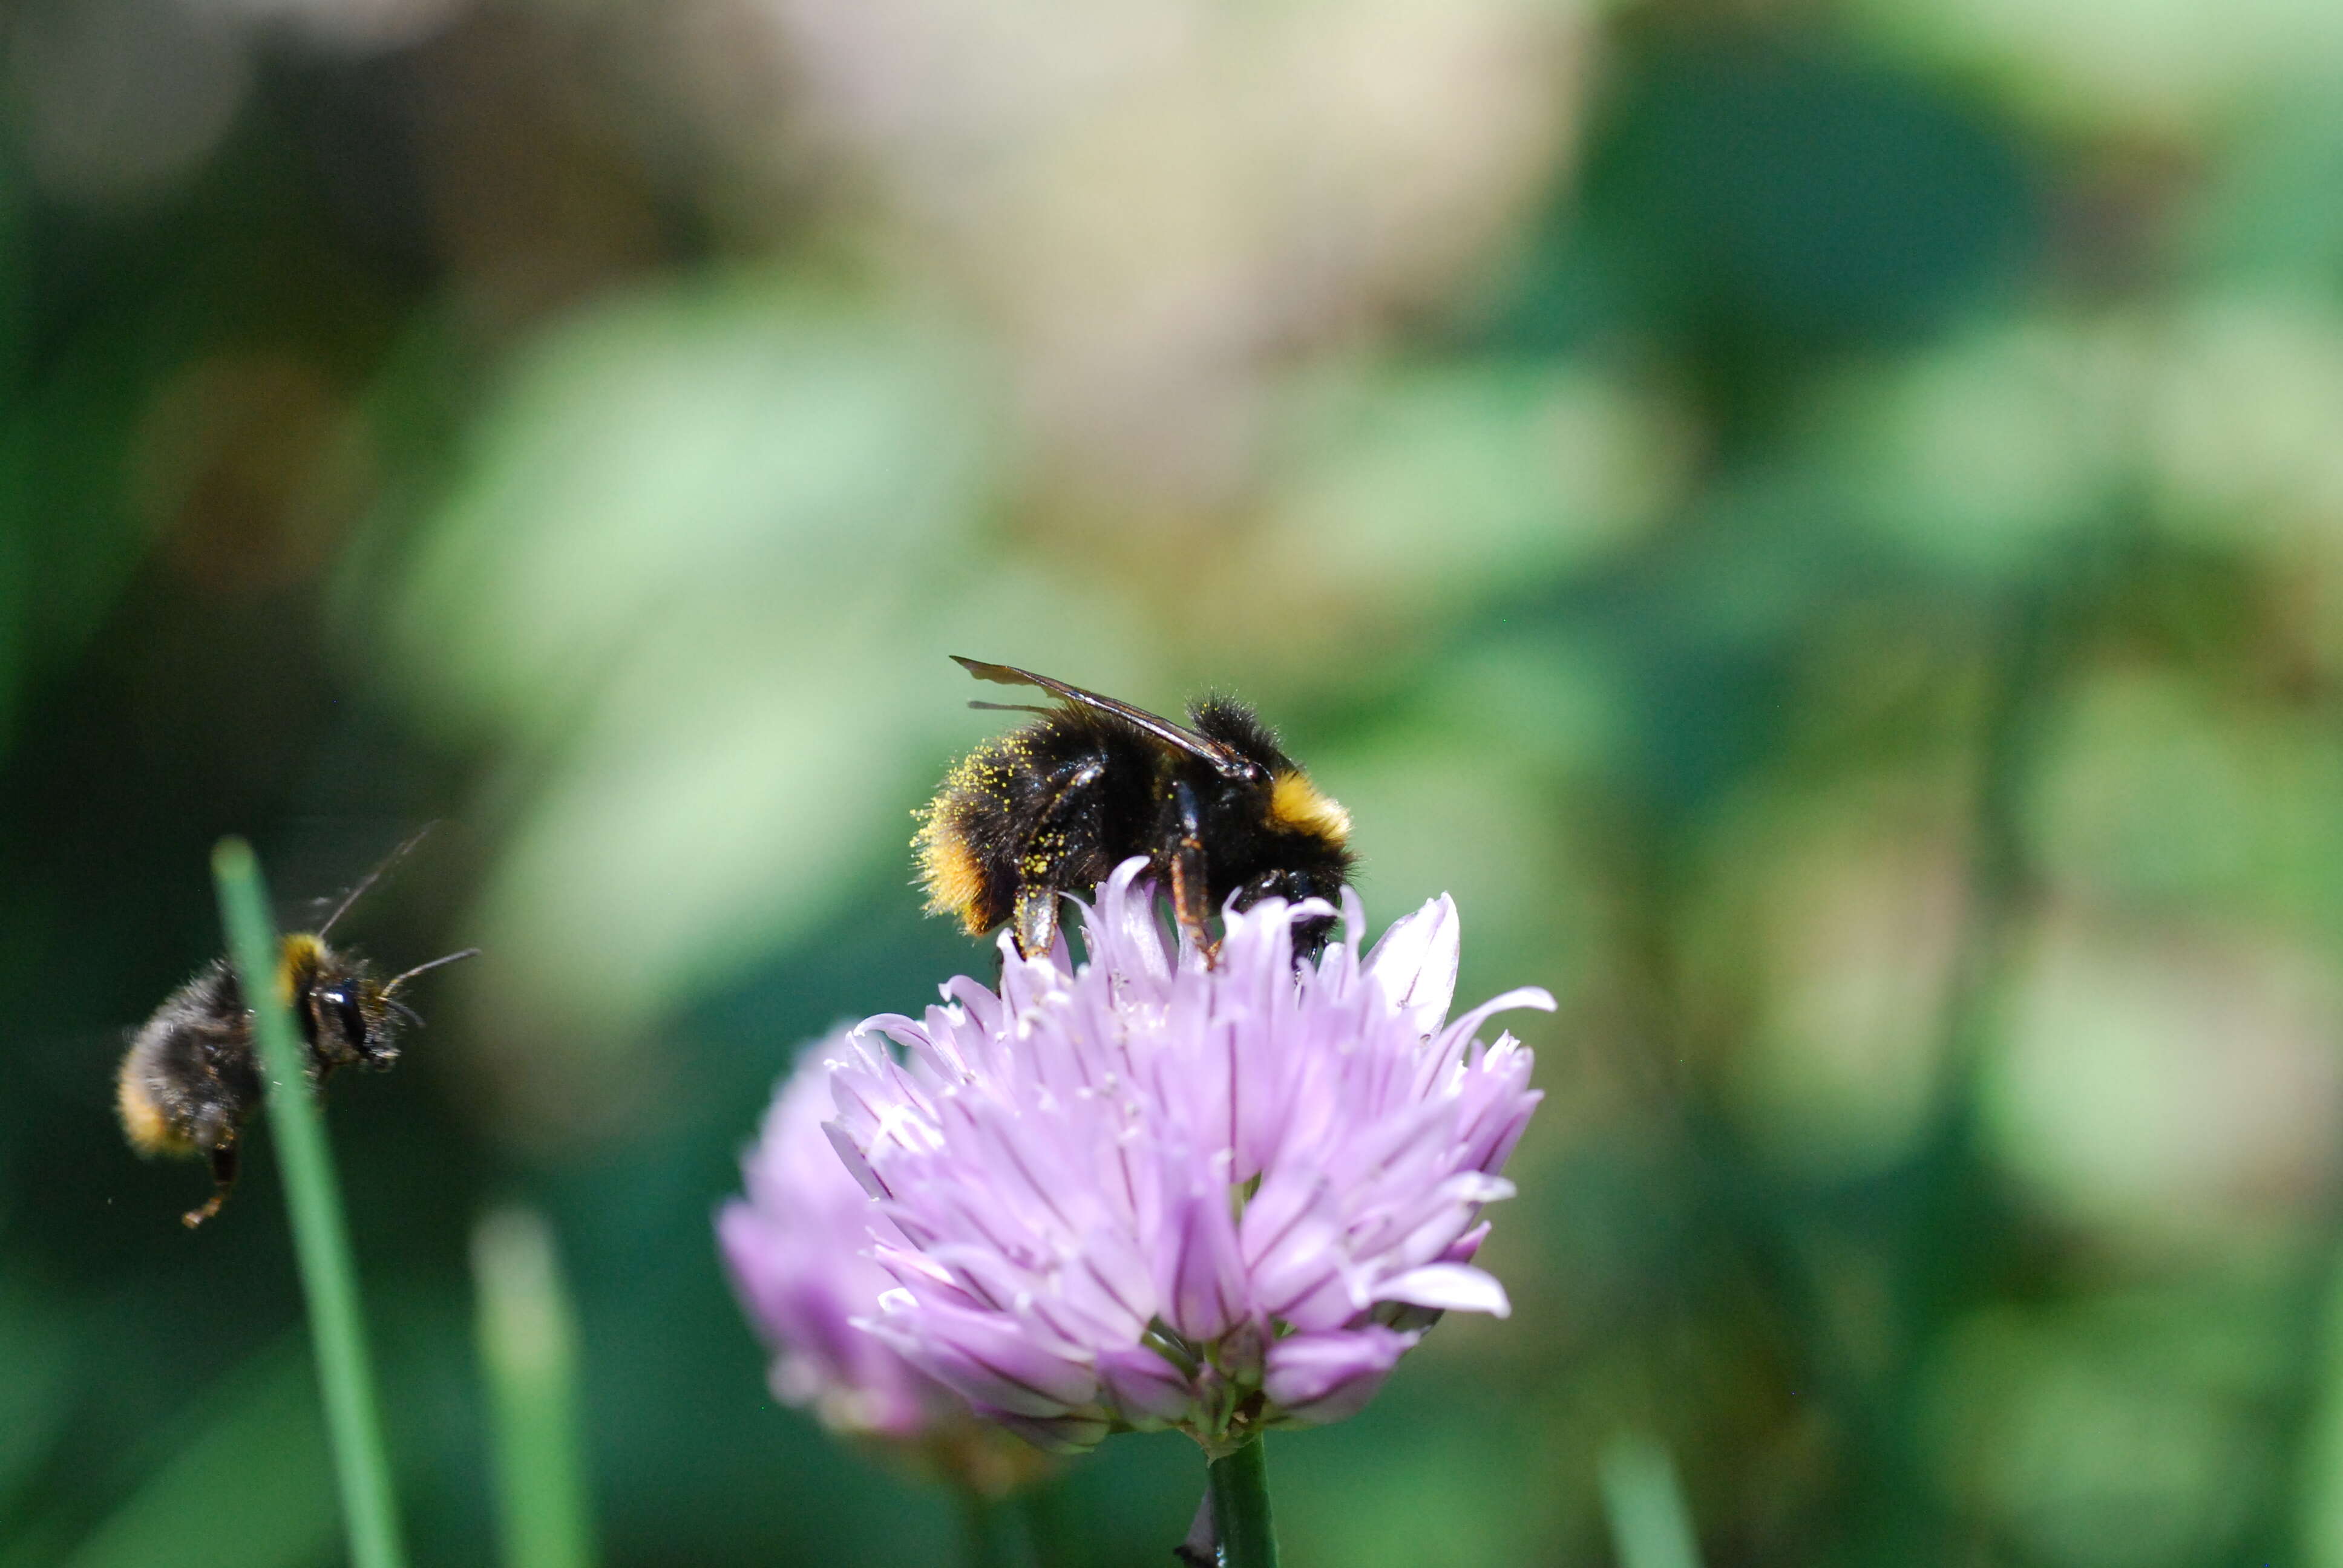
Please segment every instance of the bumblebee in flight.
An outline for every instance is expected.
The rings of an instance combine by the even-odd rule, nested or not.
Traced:
[[[206,1202],[181,1216],[186,1227],[196,1227],[220,1211],[237,1177],[239,1139],[245,1125],[264,1102],[265,1091],[252,1034],[252,1020],[233,965],[225,958],[212,960],[167,999],[133,1038],[117,1074],[117,1108],[129,1143],[142,1154],[199,1155],[207,1160],[216,1189]],[[286,935],[277,980],[303,1036],[311,1080],[319,1085],[338,1067],[385,1070],[397,1060],[398,1023],[422,1021],[395,996],[402,986],[426,971],[477,954],[477,948],[446,955],[379,982],[363,960],[325,942],[333,924],[381,874],[379,868],[348,895],[317,932]]]
[[[1099,884],[1124,859],[1145,854],[1187,936],[1210,954],[1209,916],[1232,900],[1242,910],[1263,898],[1332,900],[1353,868],[1348,813],[1316,788],[1248,706],[1212,697],[1191,704],[1185,727],[1115,699],[1022,669],[954,657],[978,679],[1038,688],[1056,699],[1056,707],[1013,709],[1037,715],[1023,727],[979,747],[950,769],[913,841],[930,913],[957,915],[973,937],[1008,921],[1021,954],[1047,953],[1057,936],[1059,895]],[[1296,926],[1297,948],[1312,951],[1333,923],[1322,917]]]

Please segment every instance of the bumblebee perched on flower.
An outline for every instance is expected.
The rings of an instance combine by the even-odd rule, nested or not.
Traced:
[[[950,769],[913,841],[930,912],[957,914],[971,936],[1008,921],[1021,953],[1045,954],[1056,940],[1059,894],[1098,885],[1122,859],[1144,854],[1170,895],[1178,924],[1202,950],[1212,950],[1206,920],[1232,899],[1240,910],[1268,897],[1332,899],[1353,869],[1349,814],[1315,787],[1248,706],[1208,697],[1189,706],[1190,729],[1117,700],[1023,669],[953,657],[980,680],[1038,687],[1059,700],[1051,709],[972,702],[1038,715],[1021,729],[980,746]],[[1296,926],[1296,943],[1309,949],[1322,941],[1332,922],[1322,917]]]
[[[166,1000],[133,1038],[117,1073],[117,1107],[126,1138],[141,1154],[200,1155],[207,1160],[216,1188],[208,1201],[181,1217],[191,1229],[218,1213],[236,1180],[240,1131],[266,1097],[252,1035],[252,1019],[233,965],[224,958],[212,960]],[[419,1024],[420,1019],[395,998],[401,986],[426,971],[478,954],[476,948],[442,956],[384,981],[375,980],[363,960],[328,947],[324,938],[345,911],[381,875],[379,868],[348,895],[317,932],[286,935],[277,980],[305,1039],[310,1079],[320,1085],[337,1067],[385,1070],[397,1060],[399,1020]]]

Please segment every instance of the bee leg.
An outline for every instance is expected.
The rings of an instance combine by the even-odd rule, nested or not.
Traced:
[[[1184,780],[1172,786],[1177,831],[1169,853],[1171,891],[1175,920],[1210,967],[1214,962],[1217,946],[1207,926],[1210,910],[1207,869],[1201,837],[1201,814],[1192,789]]]
[[[1057,938],[1060,890],[1089,881],[1075,869],[1098,836],[1099,802],[1096,787],[1106,772],[1103,759],[1091,755],[1065,765],[1054,777],[1055,791],[1028,837],[1032,849],[1021,869],[1021,881],[1012,913],[1012,930],[1020,952],[1030,960],[1049,954]]]
[[[1028,886],[1018,890],[1012,920],[1013,936],[1021,954],[1030,959],[1048,954],[1054,944],[1058,923],[1058,890],[1051,888]]]
[[[215,1147],[209,1151],[208,1161],[216,1189],[203,1205],[182,1215],[182,1222],[189,1229],[196,1228],[218,1213],[234,1187],[238,1171],[238,1154],[236,1143],[232,1141]]]

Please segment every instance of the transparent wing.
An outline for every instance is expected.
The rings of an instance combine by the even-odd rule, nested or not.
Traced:
[[[950,656],[977,678],[1006,685],[1029,685],[1046,690],[1065,702],[1111,715],[1165,745],[1202,759],[1226,777],[1245,778],[1259,772],[1257,765],[1230,748],[1146,710],[1070,684],[1017,668]]]

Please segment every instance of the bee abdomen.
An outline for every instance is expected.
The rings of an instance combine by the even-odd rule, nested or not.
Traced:
[[[148,1155],[196,1153],[197,1146],[164,1110],[155,1095],[140,1050],[135,1049],[124,1058],[117,1081],[117,1110],[127,1140],[137,1151]]]
[[[956,915],[970,935],[980,935],[998,921],[995,882],[986,873],[961,824],[940,809],[930,814],[914,840],[920,883],[928,894],[927,913]]]
[[[118,1071],[116,1105],[127,1141],[143,1154],[188,1154],[210,1151],[232,1141],[262,1091],[252,1057],[249,1032],[233,971],[222,960],[208,966],[167,1000],[136,1033]]]
[[[913,840],[920,884],[928,895],[927,912],[958,916],[970,935],[980,935],[1006,917],[1011,888],[990,850],[1001,836],[1001,827],[1011,810],[1010,786],[1016,762],[1011,739],[979,747],[950,769],[933,800],[920,812],[921,825]]]

